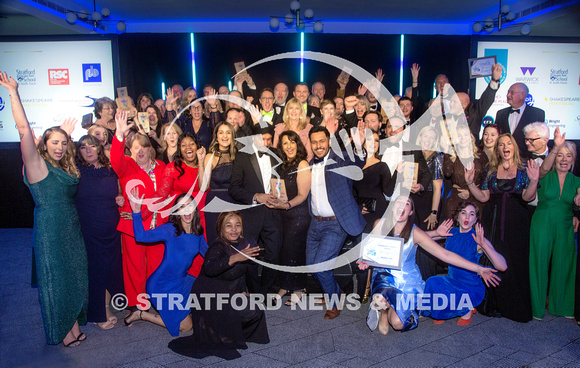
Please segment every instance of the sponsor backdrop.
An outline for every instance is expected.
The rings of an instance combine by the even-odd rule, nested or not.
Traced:
[[[580,139],[580,43],[534,43],[512,42],[486,42],[480,41],[477,47],[477,57],[491,56],[495,55],[498,62],[504,66],[504,72],[501,79],[501,84],[494,103],[488,112],[486,122],[494,121],[497,110],[508,107],[506,100],[507,91],[512,84],[518,82],[525,83],[531,91],[525,101],[530,105],[543,109],[546,113],[546,122],[550,126],[551,135],[558,125],[568,139]],[[478,78],[476,85],[476,97],[480,96],[487,86],[490,77]]]
[[[101,41],[24,42],[0,42],[0,53],[2,57],[2,70],[18,81],[20,94],[29,121],[38,137],[48,128],[60,125],[66,118],[73,117],[79,119],[73,135],[75,140],[87,132],[79,127],[83,115],[92,112],[94,101],[103,96],[114,96],[112,53],[111,41]],[[3,87],[0,91],[0,143],[9,142],[19,142],[19,137],[12,114],[8,92]]]

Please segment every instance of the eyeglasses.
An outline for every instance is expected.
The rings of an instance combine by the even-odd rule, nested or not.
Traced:
[[[531,143],[533,144],[536,140],[543,139],[539,137],[537,138],[525,138],[524,141],[527,142]]]
[[[263,97],[261,98],[259,99],[261,100],[274,100],[274,97]]]
[[[114,110],[114,108],[110,107],[103,107],[102,110]]]
[[[196,111],[202,110],[204,108],[201,106],[194,106],[190,108],[193,110]]]

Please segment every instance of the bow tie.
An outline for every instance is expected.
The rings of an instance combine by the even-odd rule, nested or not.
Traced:
[[[542,158],[540,159],[545,160],[546,156],[547,155],[544,155],[532,154],[534,159],[538,158]]]
[[[266,154],[266,152],[258,151],[257,150],[258,157],[261,158]]]
[[[273,117],[274,111],[266,112],[267,111],[262,111],[261,115],[263,116],[267,116],[271,118]]]
[[[510,114],[514,113],[518,113],[519,115],[520,111],[519,109],[514,109],[512,108],[509,113]]]
[[[375,105],[371,105],[370,108],[371,111],[376,111],[378,107],[376,104]]]
[[[323,162],[324,161],[324,157],[320,158],[319,158],[316,156],[314,156],[313,160],[313,164],[315,165]]]

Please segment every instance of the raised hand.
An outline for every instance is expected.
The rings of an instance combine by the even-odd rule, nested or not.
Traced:
[[[366,92],[368,88],[363,84],[363,85],[360,85],[358,89],[358,94],[360,95],[364,95]]]
[[[382,83],[384,76],[383,72],[381,68],[379,68],[375,74],[375,76],[378,81],[378,82]]]
[[[553,138],[554,144],[554,149],[556,149],[556,147],[560,147],[565,143],[565,139],[566,133],[565,133],[562,135],[558,126],[555,130],[554,135],[554,140]]]
[[[448,219],[444,221],[443,221],[436,230],[437,235],[442,237],[446,237],[453,236],[449,231],[453,226],[453,220],[449,219]]]
[[[173,105],[177,100],[178,99],[177,95],[174,94],[172,89],[170,88],[168,88],[166,92],[166,106],[173,106]]]
[[[472,234],[472,236],[475,241],[478,245],[483,246],[484,244],[484,233],[483,226],[479,223],[477,223],[475,227],[476,234]]]
[[[341,79],[342,74],[342,70],[337,79],[337,83],[339,84],[340,90],[344,90],[345,89],[348,82],[350,78],[350,77],[347,73],[345,80]]]
[[[140,213],[141,209],[141,200],[142,200],[144,196],[140,197],[139,194],[137,187],[134,187],[131,191],[131,196],[129,196],[129,202],[131,209],[133,213]],[[138,198],[138,201],[134,200]]]
[[[530,159],[529,161],[528,159],[528,164],[526,169],[528,176],[531,181],[536,181],[536,183],[539,179],[539,164],[534,160]]]
[[[500,64],[493,64],[492,69],[492,79],[495,80],[500,80],[502,74],[503,66]]]
[[[206,96],[206,101],[209,105],[211,107],[216,105],[216,99],[215,97],[216,93],[215,89],[212,88],[209,92],[208,96]]]
[[[206,151],[204,147],[203,146],[197,150],[196,153],[198,161],[198,165],[201,163],[203,163],[206,156]]]
[[[9,92],[9,93],[14,92],[16,92],[18,88],[18,84],[12,77],[8,77],[6,72],[2,72],[4,73],[0,73],[0,85],[1,85],[6,88]]]
[[[501,278],[496,274],[498,271],[494,269],[485,267],[480,267],[479,270],[480,277],[483,279],[486,286],[490,287],[494,287],[498,286],[501,280]]]
[[[419,64],[415,63],[413,63],[411,69],[410,67],[413,82],[417,82],[420,69],[420,68]]]
[[[60,126],[60,128],[66,132],[70,138],[75,128],[76,122],[77,124],[77,119],[75,118],[67,118]]]
[[[121,141],[124,139],[125,135],[134,124],[134,123],[127,124],[128,113],[129,112],[118,109],[116,115],[115,114],[116,130],[116,136],[119,141]]]
[[[353,95],[354,96],[349,96],[345,98],[344,102],[345,106],[345,111],[347,111],[354,110],[354,106],[358,103],[358,99],[357,97]]]

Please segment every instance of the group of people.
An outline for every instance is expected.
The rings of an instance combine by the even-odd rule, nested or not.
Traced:
[[[446,75],[438,75],[435,81],[439,96],[424,102],[418,92],[419,65],[412,64],[413,83],[404,96],[387,97],[382,107],[375,96],[384,74],[378,69],[375,82],[363,82],[356,95],[345,96],[346,79],[339,77],[336,98],[327,98],[324,83],[297,84],[290,99],[288,87],[282,83],[259,91],[248,72],[236,75],[234,91],[207,85],[200,100],[195,89],[176,85],[167,91],[167,99],[155,101],[149,93],[138,96],[134,111],[121,110],[109,97],[95,101],[95,121],[76,145],[70,140],[74,119],[48,130],[37,140],[28,122],[18,94],[18,84],[3,72],[0,84],[9,91],[15,122],[20,134],[25,180],[35,200],[34,259],[47,342],[72,347],[87,339],[78,326],[90,321],[107,330],[118,322],[110,307],[111,295],[125,293],[129,314],[123,322],[129,327],[141,319],[166,327],[173,337],[193,329],[193,335],[173,340],[170,349],[196,358],[211,355],[230,356],[233,349],[246,347],[246,342],[269,343],[264,311],[250,308],[232,310],[171,308],[169,298],[147,298],[152,294],[179,295],[185,304],[191,294],[218,293],[250,295],[261,293],[292,307],[306,298],[307,272],[278,272],[276,266],[311,266],[310,272],[324,294],[325,320],[340,316],[342,290],[333,273],[332,260],[339,255],[347,238],[358,245],[366,234],[403,238],[401,268],[370,267],[360,260],[357,289],[363,301],[372,299],[367,325],[386,335],[390,328],[406,331],[417,327],[420,315],[431,317],[437,323],[459,316],[458,325],[468,325],[476,306],[484,314],[526,322],[547,312],[571,318],[574,314],[576,258],[573,205],[580,205],[580,180],[571,173],[577,148],[557,128],[552,149],[548,150],[549,133],[542,111],[524,103],[528,88],[519,82],[510,87],[507,98],[511,108],[498,111],[495,124],[485,126],[478,146],[482,118],[494,100],[502,70],[500,64],[493,67],[492,80],[480,99],[472,102],[466,94],[451,91]],[[438,309],[398,308],[397,298],[422,295],[468,295],[469,307]],[[150,130],[142,129],[135,115],[136,111],[148,113]],[[250,259],[259,257],[265,264],[261,269]]]

